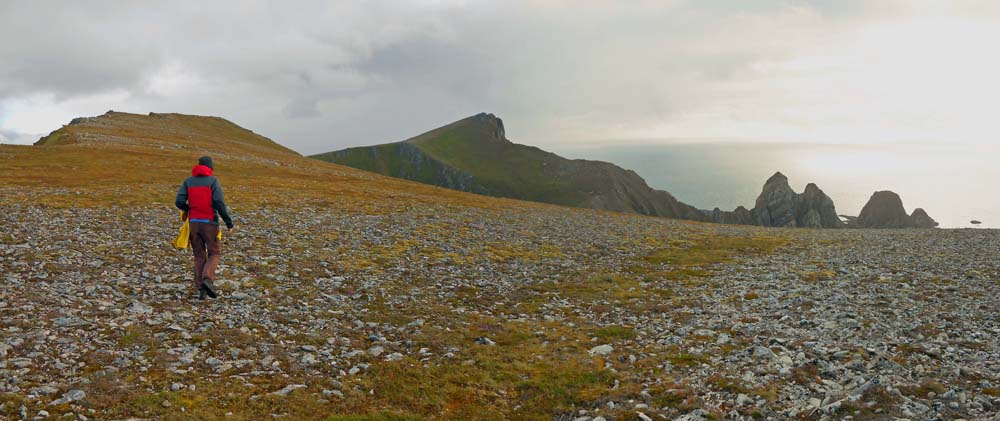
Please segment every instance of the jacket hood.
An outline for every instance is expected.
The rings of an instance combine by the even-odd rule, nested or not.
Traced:
[[[210,167],[203,165],[196,165],[192,170],[192,176],[213,176],[213,171]]]

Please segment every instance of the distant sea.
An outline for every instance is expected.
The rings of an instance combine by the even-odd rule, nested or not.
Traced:
[[[729,211],[740,205],[752,208],[764,182],[776,171],[784,172],[794,190],[801,193],[807,183],[814,182],[833,199],[839,214],[856,216],[872,194],[879,190],[891,190],[899,194],[908,213],[921,206],[944,228],[1000,228],[1000,147],[979,145],[898,144],[884,145],[843,145],[764,143],[635,144],[608,142],[605,146],[557,148],[551,150],[565,157],[608,161],[635,171],[653,187],[671,192],[679,200],[703,209],[721,208]],[[972,220],[982,221],[981,225],[970,224]]]

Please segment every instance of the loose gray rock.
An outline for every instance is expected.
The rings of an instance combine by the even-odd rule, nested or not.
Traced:
[[[588,351],[589,355],[594,356],[604,356],[610,354],[615,349],[611,345],[606,344],[600,345],[594,347]]]
[[[53,406],[60,405],[68,403],[80,401],[86,397],[86,393],[82,390],[78,389],[74,389],[67,392],[60,398],[53,401],[49,403],[49,406]]]
[[[152,307],[146,305],[140,302],[136,301],[131,301],[126,307],[126,311],[132,314],[142,315],[151,314],[153,311]]]
[[[296,390],[307,388],[307,386],[302,384],[291,384],[293,385],[288,385],[281,389],[270,393],[271,395],[282,396],[287,396]]]
[[[310,353],[304,353],[301,358],[300,360],[301,364],[308,366],[315,365],[317,362],[316,356],[314,354]]]

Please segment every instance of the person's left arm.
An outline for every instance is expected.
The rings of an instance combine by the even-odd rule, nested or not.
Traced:
[[[224,194],[220,183],[217,179],[211,184],[212,194],[212,205],[219,215],[222,218],[228,229],[232,230],[234,224],[228,212],[228,209],[224,200]]]

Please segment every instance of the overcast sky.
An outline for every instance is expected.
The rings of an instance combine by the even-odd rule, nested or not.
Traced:
[[[550,147],[656,139],[816,142],[836,143],[945,142],[1000,143],[1000,53],[1000,1],[702,0],[680,1],[323,1],[62,2],[0,1],[0,142],[29,143],[78,116],[98,115],[110,109],[139,113],[174,112],[222,116],[306,154],[402,139],[483,110],[504,118],[509,137],[518,142]]]

